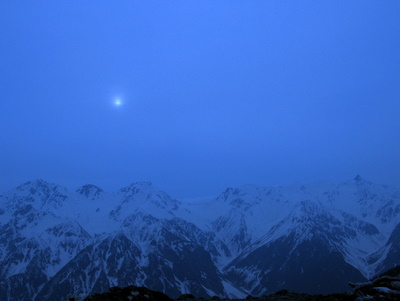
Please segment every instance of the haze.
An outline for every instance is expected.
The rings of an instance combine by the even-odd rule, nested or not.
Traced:
[[[150,180],[176,198],[187,198],[217,194],[226,188],[249,184],[268,186],[312,182],[322,180],[337,182],[351,178],[358,174],[374,182],[397,185],[400,177],[400,34],[399,1],[116,1],[2,1],[0,9],[0,192],[8,190],[28,180],[39,178],[73,188],[90,182],[111,191],[137,181]]]

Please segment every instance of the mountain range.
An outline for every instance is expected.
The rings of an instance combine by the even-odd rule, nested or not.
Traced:
[[[172,297],[187,293],[206,298],[216,295],[222,297],[262,296],[283,289],[317,294],[346,291],[348,281],[362,281],[400,264],[400,190],[389,186],[375,184],[359,176],[339,184],[325,183],[274,187],[246,186],[227,189],[214,198],[190,202],[177,200],[148,182],[138,182],[114,192],[107,192],[94,185],[85,185],[73,191],[43,180],[30,181],[0,195],[0,300],[64,300],[70,296],[82,296],[107,291],[109,287],[136,285],[163,292]]]

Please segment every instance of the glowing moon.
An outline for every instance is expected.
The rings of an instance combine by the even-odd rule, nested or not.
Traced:
[[[114,101],[114,105],[117,107],[121,106],[123,104],[121,99],[119,98],[115,98]]]

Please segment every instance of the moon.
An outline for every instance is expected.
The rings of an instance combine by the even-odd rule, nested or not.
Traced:
[[[118,98],[115,98],[113,102],[114,104],[114,106],[118,107],[122,106],[123,103],[121,98],[117,97]]]

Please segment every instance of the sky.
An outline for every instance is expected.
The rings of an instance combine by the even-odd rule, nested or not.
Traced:
[[[400,186],[400,83],[400,1],[368,1],[229,0],[107,1],[103,0],[37,1],[0,1],[0,193],[27,181],[40,178],[73,189],[90,182],[111,192],[137,181],[150,181],[177,199],[216,195],[227,188],[250,184],[271,186],[322,181],[340,182],[359,175],[374,182]]]

